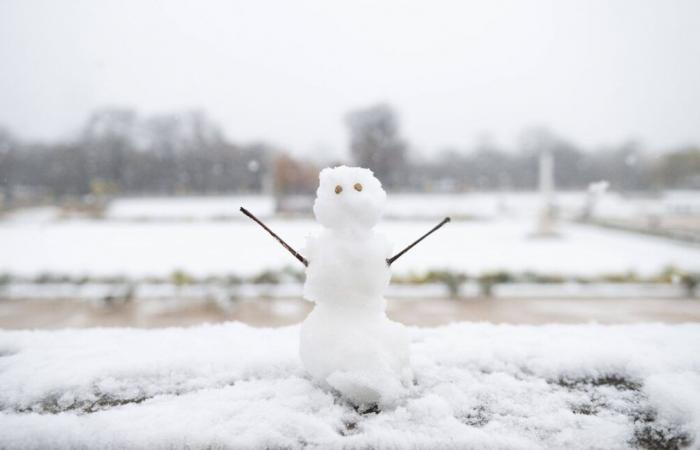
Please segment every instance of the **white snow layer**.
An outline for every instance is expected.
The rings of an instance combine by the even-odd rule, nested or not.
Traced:
[[[153,330],[112,329],[0,332],[0,448],[296,448],[300,447],[347,448],[671,448],[688,445],[697,449],[700,421],[700,325],[553,325],[540,327],[479,324],[457,324],[435,329],[410,329],[414,382],[396,408],[359,412],[337,395],[315,385],[302,369],[297,354],[299,328],[257,329],[231,322],[223,325]]]
[[[179,269],[198,276],[236,274],[245,276],[288,266],[301,268],[298,262],[261,228],[251,221],[244,218],[237,222],[156,223],[123,223],[77,220],[45,224],[17,224],[0,222],[0,272],[22,275],[52,274],[89,275],[166,276]],[[560,239],[534,239],[530,237],[535,222],[523,220],[499,220],[479,222],[453,222],[440,229],[391,266],[394,274],[420,273],[435,269],[450,269],[475,274],[496,270],[587,276],[634,271],[644,275],[656,274],[669,264],[691,272],[700,270],[700,251],[698,246],[658,238],[571,224],[562,225]],[[383,221],[376,230],[386,235],[397,251],[415,240],[435,225],[433,221],[415,221],[401,222]],[[320,230],[318,224],[311,220],[275,220],[267,220],[266,224],[300,252],[307,236]]]
[[[528,216],[538,211],[541,205],[541,195],[537,192],[471,192],[456,194],[419,193],[415,194],[392,193],[387,197],[386,216],[393,218],[416,219],[420,218],[434,220],[449,215],[456,218],[467,216],[486,218],[505,215]],[[259,217],[267,217],[275,213],[274,197],[259,195],[234,195],[230,196],[194,197],[156,197],[122,198],[112,201],[105,212],[106,219],[134,220],[204,220],[239,216],[238,205],[244,205]],[[667,191],[659,196],[625,196],[615,192],[608,192],[598,198],[595,209],[596,214],[601,217],[645,218],[650,215],[669,214],[700,214],[700,195],[694,191]],[[586,203],[587,193],[583,190],[572,192],[556,192],[556,205],[566,214],[575,215],[581,213]]]

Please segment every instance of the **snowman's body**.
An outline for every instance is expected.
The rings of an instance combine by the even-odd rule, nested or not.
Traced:
[[[390,273],[386,260],[390,255],[390,246],[385,238],[371,229],[380,218],[386,196],[379,182],[368,169],[341,167],[322,170],[314,210],[315,215],[324,228],[319,235],[308,238],[305,252],[309,262],[303,296],[317,305],[301,326],[300,355],[304,366],[316,380],[337,390],[356,404],[388,404],[394,402],[411,378],[409,362],[409,339],[404,326],[388,319],[385,312],[384,290],[389,285]]]

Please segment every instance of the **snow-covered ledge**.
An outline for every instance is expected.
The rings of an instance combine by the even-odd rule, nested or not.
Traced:
[[[498,326],[486,324],[462,324],[430,329],[411,329],[415,384],[397,408],[361,414],[337,396],[316,387],[304,373],[297,358],[298,328],[256,329],[238,323],[182,329],[145,330],[118,329],[0,332],[0,448],[268,448],[314,446],[330,447],[517,448],[669,448],[698,445],[700,425],[700,325],[550,326]]]

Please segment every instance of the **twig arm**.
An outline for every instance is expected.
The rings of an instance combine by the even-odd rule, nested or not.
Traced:
[[[308,267],[308,260],[295,250],[275,233],[270,229],[256,217],[246,209],[244,207],[240,207],[240,211],[247,216],[257,223],[263,228],[272,236],[286,249],[298,260],[304,265]]]
[[[398,253],[391,257],[386,260],[389,266],[397,259],[424,239],[450,221],[450,217],[446,217],[438,224],[418,239]]]

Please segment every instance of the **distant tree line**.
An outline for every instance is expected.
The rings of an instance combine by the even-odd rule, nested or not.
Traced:
[[[15,138],[9,131],[0,127],[0,191],[3,204],[8,205],[17,197],[82,198],[88,196],[155,194],[209,194],[235,192],[310,193],[315,187],[319,168],[303,159],[293,157],[283,150],[263,143],[242,145],[229,141],[219,126],[200,111],[142,117],[129,109],[103,109],[93,113],[73,138],[47,143],[25,142]],[[700,148],[691,146],[668,152],[649,152],[632,143],[595,150],[583,149],[574,143],[543,129],[534,129],[524,133],[518,148],[503,148],[486,139],[471,148],[448,148],[429,159],[417,157],[401,134],[399,117],[389,105],[379,104],[347,113],[345,121],[349,134],[350,163],[371,168],[389,189],[418,191],[515,190],[535,189],[537,182],[537,156],[544,150],[554,155],[556,185],[562,189],[582,189],[593,181],[607,180],[615,190],[700,189]]]
[[[7,200],[26,191],[34,195],[48,195],[59,198],[84,196],[90,194],[105,195],[150,193],[159,194],[200,193],[215,193],[239,191],[257,192],[262,190],[265,173],[269,168],[268,158],[275,152],[264,144],[236,145],[227,140],[219,127],[201,112],[159,115],[143,118],[130,110],[108,109],[93,113],[74,139],[49,143],[24,143],[14,139],[8,131],[0,131],[0,184]]]
[[[350,133],[350,150],[354,162],[373,169],[380,179],[391,188],[424,191],[509,190],[531,190],[536,188],[538,181],[538,157],[544,150],[553,154],[556,188],[571,190],[585,188],[592,182],[606,180],[617,191],[636,191],[670,189],[700,189],[700,146],[690,146],[667,152],[651,152],[632,142],[600,149],[585,149],[566,139],[543,128],[532,128],[524,132],[516,148],[500,147],[488,139],[483,139],[471,148],[454,148],[444,149],[430,159],[422,160],[408,152],[408,145],[400,136],[397,114],[387,105],[379,105],[351,112],[346,119]]]

